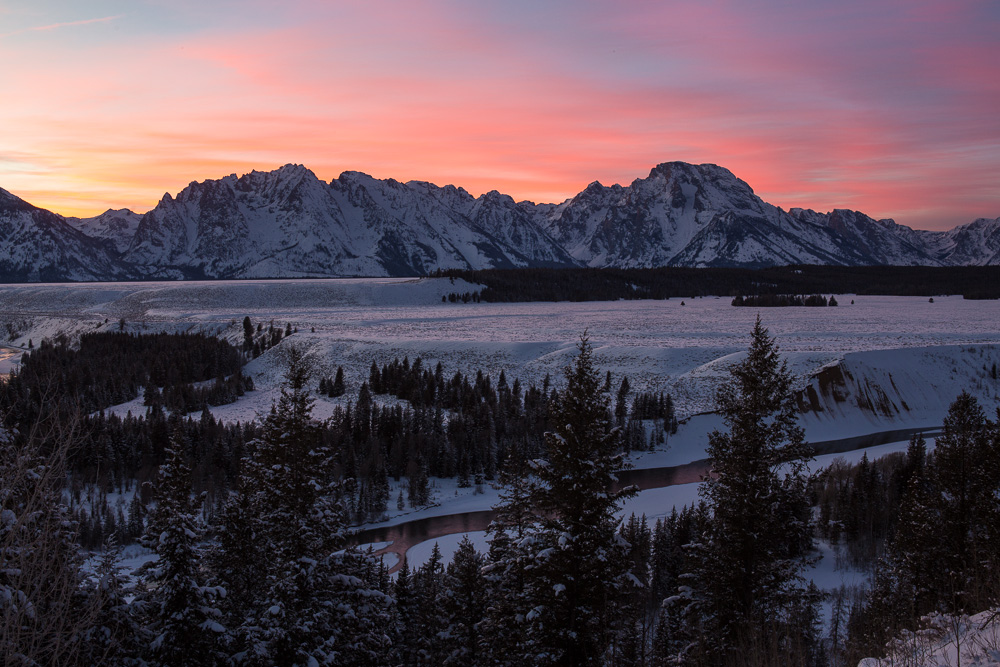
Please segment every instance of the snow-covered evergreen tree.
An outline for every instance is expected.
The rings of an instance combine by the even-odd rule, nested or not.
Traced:
[[[90,592],[98,609],[97,615],[92,625],[80,635],[81,654],[79,659],[81,664],[96,665],[125,665],[130,666],[143,664],[141,658],[150,640],[148,629],[142,624],[143,601],[132,601],[127,593],[120,563],[121,550],[113,538],[105,539],[104,550],[90,579]]]
[[[443,664],[449,667],[475,667],[481,664],[480,633],[479,625],[483,618],[485,602],[485,583],[482,571],[485,560],[466,534],[462,540],[452,560],[446,568],[444,605],[448,620],[448,626],[445,632],[446,657]]]
[[[531,471],[518,443],[513,442],[499,474],[499,502],[494,508],[495,516],[488,529],[489,550],[483,572],[485,582],[486,606],[480,626],[480,645],[483,664],[510,666],[522,664],[520,658],[526,651],[526,611],[525,570],[532,533],[537,529],[537,518],[530,504],[530,493],[532,485]]]
[[[245,462],[238,496],[233,498],[227,511],[226,531],[235,533],[220,540],[221,553],[214,558],[224,581],[237,583],[238,593],[228,615],[239,623],[236,634],[237,659],[254,665],[381,664],[387,651],[388,597],[366,580],[368,556],[345,550],[347,512],[340,500],[344,495],[334,467],[334,454],[323,440],[311,414],[314,401],[308,390],[309,369],[301,349],[288,349],[288,368],[279,398],[265,421],[252,455]],[[255,560],[249,569],[257,575],[249,579],[237,563],[248,554],[226,552],[246,546]]]
[[[609,397],[602,392],[603,379],[594,366],[592,346],[584,334],[578,347],[579,354],[566,371],[567,385],[550,407],[554,429],[545,436],[549,460],[532,462],[537,482],[530,487],[526,503],[535,514],[534,525],[514,546],[514,556],[524,560],[523,606],[519,613],[524,615],[526,652],[521,658],[533,664],[597,665],[601,663],[612,641],[617,603],[623,598],[629,579],[626,545],[617,535],[619,502],[635,490],[614,490],[617,480],[615,473],[623,464],[618,430],[613,425]]]
[[[992,566],[998,564],[997,559],[1000,547],[990,539],[998,537],[998,500],[1000,496],[1000,444],[997,440],[997,426],[990,422],[976,399],[963,391],[951,405],[944,421],[942,435],[937,439],[933,461],[933,477],[936,485],[941,533],[939,538],[946,540],[947,548],[941,550],[943,561],[937,564],[939,573],[946,573],[946,585],[941,596],[948,612],[978,612],[989,596],[988,590],[993,582]]]
[[[198,519],[198,512],[191,494],[190,470],[184,460],[184,433],[177,427],[166,452],[167,459],[159,468],[156,486],[156,506],[149,516],[146,533],[140,542],[155,552],[158,558],[144,571],[148,591],[143,598],[149,618],[149,627],[153,637],[148,647],[152,664],[168,666],[221,665],[222,657],[219,648],[220,635],[225,632],[217,602],[225,593],[224,589],[206,585],[206,573],[202,567],[202,539],[204,530]]]
[[[717,390],[717,405],[728,430],[711,432],[707,451],[712,460],[712,475],[705,480],[701,492],[712,519],[705,540],[697,546],[695,570],[683,582],[682,595],[673,602],[684,607],[685,622],[681,661],[710,664],[807,664],[815,642],[799,641],[803,635],[795,625],[811,602],[799,574],[812,539],[803,463],[808,455],[796,417],[792,388],[792,378],[778,352],[777,345],[757,318],[746,357],[730,369],[730,378]]]
[[[430,558],[414,572],[412,579],[412,588],[418,614],[409,621],[414,625],[411,636],[415,639],[416,645],[409,648],[416,649],[417,665],[443,665],[448,654],[447,635],[449,620],[446,606],[445,570],[439,546],[435,543]]]

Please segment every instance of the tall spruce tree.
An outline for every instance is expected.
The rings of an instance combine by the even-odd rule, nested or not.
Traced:
[[[619,501],[633,493],[635,489],[614,490],[618,480],[615,471],[622,467],[618,429],[613,426],[609,397],[602,390],[604,381],[594,365],[592,348],[585,333],[581,338],[576,359],[566,370],[567,385],[550,408],[554,430],[545,435],[549,460],[532,462],[537,483],[532,485],[526,499],[536,518],[525,536],[514,545],[514,554],[524,565],[523,605],[520,611],[526,625],[524,659],[533,664],[572,665],[601,665],[612,641],[617,605],[625,595],[629,571],[626,546],[617,537]]]
[[[730,369],[729,379],[719,388],[715,399],[728,431],[711,432],[707,452],[712,460],[712,471],[700,491],[712,518],[704,541],[696,547],[697,564],[685,590],[688,618],[681,660],[700,664],[808,664],[814,648],[809,629],[797,628],[795,620],[810,616],[802,610],[812,602],[799,574],[812,539],[803,465],[808,456],[801,429],[797,426],[791,376],[779,355],[777,345],[757,317],[746,357]]]
[[[479,643],[480,637],[479,625],[483,617],[485,599],[483,571],[484,559],[466,534],[462,540],[452,560],[448,565],[446,571],[444,604],[448,617],[448,626],[445,633],[447,652],[444,662],[445,666],[466,667],[475,667],[481,664]]]
[[[937,439],[933,465],[943,537],[948,543],[942,551],[944,561],[938,564],[945,576],[946,584],[943,597],[949,611],[980,611],[975,607],[986,602],[987,590],[993,582],[989,570],[1000,548],[989,539],[996,534],[995,523],[998,519],[996,511],[1000,480],[997,469],[996,426],[990,422],[976,399],[963,391],[952,404],[944,421],[942,435]]]
[[[153,634],[150,650],[153,665],[188,666],[222,664],[217,641],[225,629],[219,622],[221,615],[215,601],[224,595],[223,589],[205,585],[205,574],[201,565],[201,539],[204,531],[197,517],[197,509],[191,494],[190,470],[182,457],[185,445],[183,432],[178,424],[174,431],[164,464],[160,466],[156,486],[156,508],[151,512],[142,544],[156,552],[158,559],[150,565],[145,578],[152,586],[144,599],[150,615],[150,628]]]
[[[386,633],[388,596],[373,588],[366,555],[343,550],[346,539],[346,511],[340,499],[345,495],[334,469],[334,454],[320,436],[319,425],[311,417],[313,402],[308,390],[309,369],[302,351],[293,347],[287,352],[289,364],[278,402],[271,408],[251,457],[245,460],[239,495],[232,500],[225,515],[233,522],[224,527],[233,536],[219,540],[222,551],[215,560],[225,569],[219,575],[239,585],[238,605],[230,609],[230,614],[241,621],[237,638],[237,658],[251,664],[271,665],[340,664],[378,665],[384,662],[388,642]],[[248,547],[255,562],[248,565],[258,578],[248,578],[239,563],[240,553],[226,553],[227,549]]]

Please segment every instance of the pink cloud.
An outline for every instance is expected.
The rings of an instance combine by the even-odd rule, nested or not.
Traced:
[[[18,129],[10,147],[46,166],[43,173],[1,173],[3,187],[66,212],[94,213],[110,205],[149,209],[165,190],[176,191],[189,181],[301,161],[327,180],[350,168],[378,176],[455,183],[476,193],[496,188],[520,198],[561,201],[592,181],[629,182],[658,162],[677,159],[721,164],[748,182],[762,197],[780,206],[849,207],[917,226],[942,227],[1000,212],[995,184],[1000,160],[995,33],[973,24],[976,4],[939,3],[850,4],[827,9],[790,6],[780,17],[733,2],[706,3],[575,4],[562,14],[547,6],[482,9],[468,4],[399,4],[390,13],[364,4],[298,4],[264,24],[212,25],[179,37],[155,34],[70,54],[50,45],[27,58],[0,41],[0,58],[33,64],[0,74],[5,90],[13,91],[0,112],[0,126]]]

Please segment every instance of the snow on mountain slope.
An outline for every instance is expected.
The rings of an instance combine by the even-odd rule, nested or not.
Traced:
[[[331,275],[330,266],[354,256],[342,241],[345,236],[341,220],[326,188],[311,171],[297,165],[287,165],[273,172],[253,172],[241,177],[232,175],[219,180],[191,184],[174,198],[167,194],[153,210],[143,216],[124,259],[139,266],[154,267],[175,267],[191,275],[211,277],[273,277],[283,275]]]
[[[616,185],[607,188],[596,181],[575,197],[547,211],[547,228],[554,237],[566,246],[572,256],[592,266],[640,267],[664,265],[699,234],[720,212],[731,211],[762,217],[776,217],[778,210],[756,197],[749,185],[733,176],[729,171],[715,165],[696,165],[674,162],[661,164],[652,169],[648,178],[635,180],[627,187]]]
[[[863,265],[874,264],[937,264],[907,236],[908,228],[894,229],[894,222],[876,221],[857,213],[850,217],[840,212],[824,215],[809,211],[790,214],[759,199],[750,186],[725,169],[714,165],[693,165],[675,162],[657,165],[646,179],[637,179],[627,187],[592,184],[581,194],[557,207],[540,209],[551,235],[566,246],[571,255],[591,266],[641,267],[669,265],[680,266],[762,266],[797,263]]]
[[[925,234],[941,236],[944,254],[943,259],[950,265],[993,265],[1000,264],[1000,218],[990,220],[983,218],[942,233],[925,232]]]
[[[0,280],[7,282],[82,281],[132,277],[130,272],[118,262],[113,249],[104,241],[92,238],[68,224],[61,216],[33,206],[0,188]]]
[[[275,171],[191,184],[174,199],[166,194],[157,207],[143,217],[124,259],[140,266],[175,267],[189,274],[216,277],[336,276],[341,275],[398,276],[425,274],[439,268],[513,267],[565,263],[566,258],[557,245],[536,229],[525,229],[524,219],[515,219],[518,209],[503,202],[492,205],[486,195],[482,204],[464,192],[418,183],[403,184],[393,180],[379,180],[359,172],[346,172],[327,185],[301,165],[287,165]],[[491,230],[482,221],[498,217]]]
[[[796,219],[816,226],[825,227],[838,234],[851,244],[859,254],[869,259],[871,264],[903,265],[907,264],[936,265],[945,265],[935,246],[927,235],[932,233],[915,231],[890,219],[875,220],[862,213],[845,209],[837,209],[825,214],[806,209],[793,208],[788,213]]]
[[[192,183],[174,197],[166,193],[154,209],[143,215],[112,210],[90,219],[65,219],[22,203],[60,239],[73,238],[79,253],[64,266],[51,262],[51,236],[21,236],[8,242],[8,280],[43,280],[42,275],[85,280],[143,277],[152,279],[425,275],[439,269],[593,266],[597,267],[722,266],[755,267],[796,263],[854,265],[976,265],[1000,263],[1000,219],[982,219],[946,232],[920,231],[844,209],[821,214],[807,209],[783,210],[761,200],[746,183],[718,165],[673,162],[656,165],[647,176],[626,186],[595,183],[562,204],[519,202],[494,190],[476,198],[461,188],[414,181],[403,183],[349,171],[327,184],[301,165]],[[21,201],[6,193],[7,201]]]
[[[121,253],[127,250],[134,236],[140,220],[142,216],[127,209],[111,209],[97,216],[89,218],[78,218],[70,217],[65,219],[69,224],[90,237],[98,239],[105,239],[111,242],[116,252]]]

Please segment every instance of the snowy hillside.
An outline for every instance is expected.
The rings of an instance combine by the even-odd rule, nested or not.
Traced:
[[[920,297],[843,297],[838,308],[735,309],[723,298],[678,300],[571,303],[442,304],[442,295],[471,288],[460,280],[383,278],[369,279],[117,283],[62,285],[10,285],[0,287],[0,326],[9,325],[7,343],[21,348],[62,333],[73,337],[84,331],[116,330],[123,318],[127,331],[220,331],[236,343],[242,338],[241,320],[248,315],[254,323],[293,324],[299,331],[291,340],[306,349],[320,372],[329,375],[343,365],[349,389],[359,387],[374,359],[380,364],[406,356],[442,364],[447,372],[475,373],[478,369],[539,384],[547,374],[557,379],[573,355],[580,333],[588,329],[598,366],[612,370],[617,381],[627,375],[635,391],[670,391],[682,418],[712,409],[715,388],[742,352],[758,311],[802,383],[803,424],[810,439],[827,439],[907,427],[938,426],[949,403],[965,388],[987,405],[996,405],[1000,385],[989,377],[994,362],[1000,367],[1000,302],[938,297],[933,304]],[[268,352],[248,369],[259,389],[275,385],[281,372],[282,359]],[[237,403],[230,418],[244,419],[269,405],[268,397],[259,405]],[[694,446],[703,447],[705,442],[692,435]]]
[[[866,658],[859,663],[858,667],[890,667],[903,664],[909,667],[948,667],[961,665],[965,667],[994,667],[1000,664],[1000,607],[990,610],[969,616],[963,615],[934,614],[923,619],[923,629],[917,632],[906,632],[891,643],[887,648],[887,656],[883,658]]]

